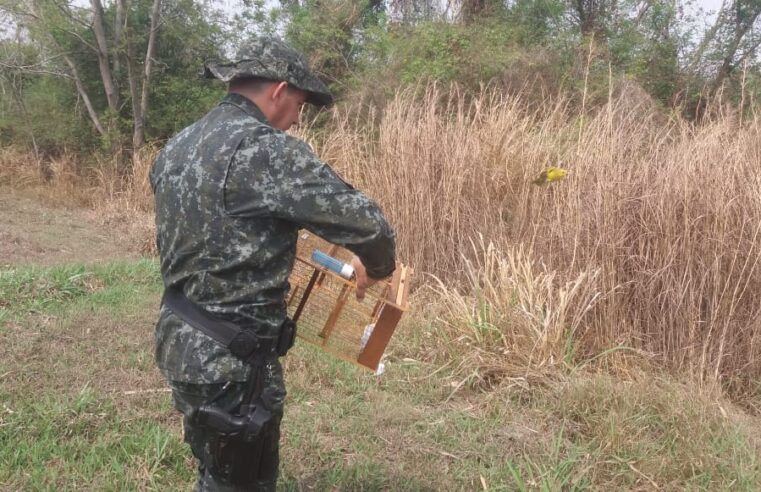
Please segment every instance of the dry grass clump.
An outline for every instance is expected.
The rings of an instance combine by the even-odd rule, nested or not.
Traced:
[[[149,146],[142,149],[133,157],[131,171],[126,175],[120,174],[115,166],[103,166],[98,175],[98,188],[102,194],[95,209],[101,223],[114,230],[134,249],[145,254],[156,254],[155,237],[155,227],[153,213],[153,196],[149,179],[151,167],[159,148]]]
[[[40,183],[42,179],[42,175],[40,171],[40,163],[33,155],[27,152],[21,152],[11,148],[5,148],[0,154],[0,182],[18,188],[26,187]]]
[[[85,164],[73,154],[64,152],[55,157],[39,158],[30,153],[7,148],[0,151],[0,184],[32,191],[40,200],[57,205],[85,206],[91,208],[95,219],[108,228],[130,248],[147,254],[155,253],[152,194],[149,181],[150,168],[158,150],[154,147],[146,147],[131,159],[128,169],[114,159],[95,157],[95,163]]]
[[[492,243],[486,244],[482,241],[472,244],[471,254],[462,256],[465,279],[459,286],[449,286],[439,279],[435,279],[436,304],[440,306],[438,316],[441,324],[437,331],[456,343],[441,358],[451,358],[455,352],[462,368],[461,372],[472,385],[492,386],[506,379],[522,381],[537,380],[560,367],[568,369],[576,363],[575,342],[577,333],[582,327],[584,318],[604,296],[600,289],[599,270],[581,272],[576,278],[561,279],[557,273],[538,265],[520,248],[502,252]]]
[[[40,198],[51,203],[80,206],[89,204],[92,194],[76,156],[68,152],[63,152],[58,155],[42,158],[28,152],[24,152],[13,148],[7,148],[0,150],[0,183],[18,189],[34,189],[38,191]]]
[[[124,164],[120,164],[113,160],[101,161],[97,167],[96,180],[101,201],[117,202],[121,205],[126,205],[131,212],[153,213],[153,195],[150,187],[149,176],[152,164],[159,149],[153,146],[146,146],[131,157],[128,171],[123,170]]]
[[[509,340],[532,329],[517,328],[532,318],[526,313],[558,313],[555,301],[577,281],[601,295],[591,309],[574,307],[541,336],[528,337],[532,364],[548,360],[537,353],[560,355],[570,343],[581,361],[612,347],[622,346],[649,353],[666,364],[704,380],[717,380],[738,392],[753,391],[753,381],[760,375],[761,305],[755,295],[761,288],[759,265],[761,242],[761,175],[755,170],[761,160],[761,125],[757,119],[742,122],[733,112],[720,113],[716,120],[699,127],[666,115],[640,93],[625,84],[608,104],[589,115],[572,110],[561,100],[532,111],[520,98],[488,92],[468,101],[455,91],[444,97],[432,86],[421,100],[403,91],[385,109],[377,125],[359,124],[337,113],[334,120],[336,131],[321,144],[320,153],[349,178],[378,199],[398,229],[401,255],[421,272],[434,274],[449,286],[443,301],[456,306],[452,291],[465,295],[470,312],[478,312],[485,278],[495,278],[486,270],[474,276],[472,239],[477,237],[503,251],[523,251],[524,262],[547,277],[520,285],[547,284],[545,297],[532,297],[515,290],[520,269],[493,283],[492,291],[505,290],[503,297],[488,297],[486,305],[506,318],[495,324]],[[530,185],[531,178],[550,165],[560,165],[571,171],[567,180],[543,188]],[[472,314],[461,318],[461,332],[473,334]],[[497,355],[504,349],[502,342],[488,346]],[[501,260],[506,266],[517,262],[508,253]],[[513,303],[513,316],[505,306]]]

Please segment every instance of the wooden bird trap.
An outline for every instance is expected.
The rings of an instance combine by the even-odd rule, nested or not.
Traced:
[[[408,310],[409,281],[413,270],[399,263],[391,279],[378,282],[366,290],[365,298],[361,302],[356,299],[356,287],[354,282],[317,263],[313,258],[314,251],[320,251],[344,263],[349,263],[353,255],[349,251],[325,241],[311,233],[302,230],[299,237],[296,260],[290,278],[291,289],[287,298],[288,314],[298,325],[298,337],[340,358],[376,372],[385,350],[403,313]]]

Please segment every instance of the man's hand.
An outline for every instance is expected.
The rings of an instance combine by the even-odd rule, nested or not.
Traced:
[[[353,256],[350,263],[354,270],[356,283],[356,297],[358,301],[362,301],[364,298],[366,289],[374,284],[378,281],[367,276],[365,267],[361,261],[357,256]]]

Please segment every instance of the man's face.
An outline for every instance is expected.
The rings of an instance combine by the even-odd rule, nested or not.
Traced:
[[[274,96],[273,101],[273,111],[270,120],[274,127],[283,131],[287,131],[290,127],[299,123],[299,119],[300,111],[307,98],[307,93],[298,89],[289,86]]]

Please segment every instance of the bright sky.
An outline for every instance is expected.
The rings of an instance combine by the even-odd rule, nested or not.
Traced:
[[[722,3],[722,0],[697,0],[696,4],[701,7],[707,12],[711,12],[715,13],[718,10]],[[711,15],[711,21],[715,15]]]

